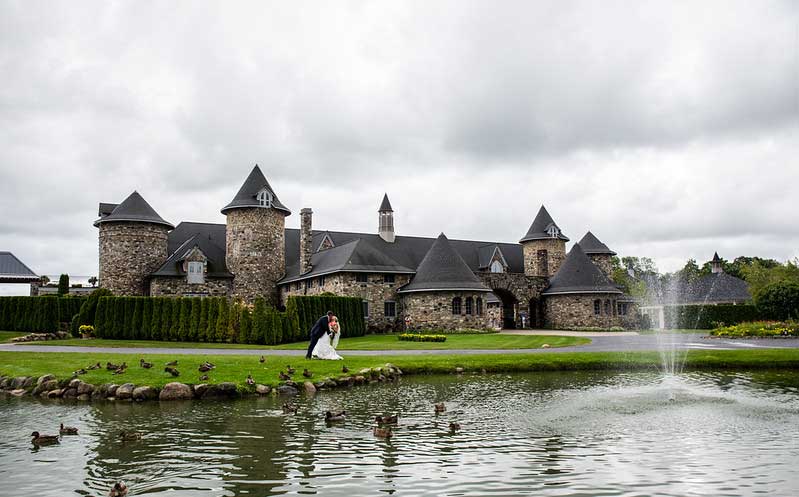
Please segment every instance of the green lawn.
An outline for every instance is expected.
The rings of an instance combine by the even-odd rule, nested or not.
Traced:
[[[548,344],[552,347],[562,347],[589,344],[591,339],[580,337],[503,335],[498,334],[456,334],[448,336],[446,342],[410,342],[398,340],[397,335],[370,335],[362,337],[342,338],[337,350],[436,350],[459,349],[512,349],[539,348],[544,344]],[[250,349],[302,350],[308,347],[308,342],[300,342],[275,346],[215,343],[198,343],[131,340],[79,339],[69,339],[55,341],[39,342],[35,345],[56,345],[100,347],[147,347],[151,348]]]
[[[26,333],[15,332],[1,331],[0,332],[0,343],[5,343],[10,342],[13,338],[26,335]]]
[[[207,360],[218,366],[209,374],[211,383],[230,381],[243,384],[247,374],[252,374],[256,382],[273,385],[278,383],[277,373],[289,363],[298,370],[295,381],[303,382],[302,370],[307,367],[313,374],[313,379],[341,376],[341,365],[346,364],[354,375],[360,368],[381,366],[390,362],[401,368],[406,374],[451,373],[455,367],[464,367],[466,371],[511,372],[546,371],[607,370],[613,371],[638,370],[657,371],[661,359],[657,352],[573,352],[553,354],[475,355],[369,356],[350,357],[343,361],[309,361],[302,358],[268,357],[265,364],[260,363],[257,356],[226,356],[210,353],[206,356],[189,356],[149,355],[144,358],[156,364],[152,369],[143,369],[138,366],[140,354],[0,352],[0,374],[11,376],[40,376],[44,374],[54,374],[59,378],[69,378],[74,370],[98,362],[105,365],[106,361],[117,363],[126,362],[130,367],[124,375],[113,375],[105,369],[90,371],[80,379],[93,384],[112,383],[130,383],[160,387],[172,381],[199,383],[198,365]],[[759,349],[739,351],[692,350],[687,353],[687,369],[799,369],[799,349]],[[175,378],[163,371],[164,363],[178,358],[181,377]]]

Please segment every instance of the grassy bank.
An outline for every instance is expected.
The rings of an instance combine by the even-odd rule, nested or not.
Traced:
[[[553,347],[562,347],[589,344],[591,339],[580,337],[504,335],[497,334],[448,334],[446,342],[411,342],[398,340],[397,335],[370,335],[362,337],[342,338],[338,346],[338,350],[431,350],[466,349],[476,350],[519,349],[535,349],[547,344]],[[308,345],[307,341],[275,346],[217,343],[174,342],[130,340],[84,339],[69,339],[55,341],[39,342],[35,345],[68,346],[158,348],[237,349],[290,350],[305,350]]]
[[[341,368],[344,363],[354,375],[360,368],[381,366],[390,361],[408,374],[452,373],[455,367],[463,367],[466,371],[511,372],[604,370],[612,371],[637,370],[657,370],[661,360],[656,352],[575,352],[551,354],[400,356],[362,356],[348,358],[344,361],[308,361],[302,358],[268,357],[266,363],[261,364],[256,356],[226,356],[209,354],[205,356],[185,356],[151,355],[144,358],[156,365],[151,369],[140,368],[138,363],[141,356],[137,354],[0,352],[0,374],[11,376],[39,376],[50,373],[60,378],[70,377],[75,370],[99,362],[104,366],[107,361],[115,363],[127,362],[130,367],[124,375],[113,375],[106,369],[91,371],[79,378],[93,384],[112,383],[132,383],[159,387],[172,381],[199,383],[198,365],[206,360],[216,364],[217,368],[209,373],[209,383],[228,381],[243,384],[247,375],[252,374],[256,382],[274,386],[279,383],[278,374],[289,363],[298,370],[293,379],[299,382],[305,380],[301,373],[306,367],[314,374],[312,380],[342,376]],[[738,351],[688,351],[686,369],[799,369],[799,349],[761,349]],[[164,364],[177,357],[181,376],[174,378],[163,371]]]
[[[0,343],[7,343],[11,341],[11,339],[22,336],[26,335],[26,333],[15,332],[1,331],[0,332]]]

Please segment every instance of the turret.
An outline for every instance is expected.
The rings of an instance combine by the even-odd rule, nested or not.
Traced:
[[[519,242],[523,248],[525,275],[530,276],[551,278],[557,272],[566,256],[565,243],[570,240],[561,231],[544,206],[542,205],[527,233]]]
[[[617,254],[610,249],[589,231],[584,236],[578,243],[584,254],[588,256],[592,263],[600,269],[606,277],[612,278],[612,257]]]
[[[715,252],[712,260],[711,261],[711,274],[723,273],[724,272],[723,268],[722,261],[717,252]]]
[[[282,204],[257,164],[232,201],[220,211],[226,215],[226,263],[229,271],[234,274],[233,295],[251,301],[257,297],[263,297],[273,305],[278,305],[277,283],[285,274],[285,217],[292,213]]]
[[[149,275],[160,267],[168,258],[168,232],[175,227],[163,219],[144,199],[136,190],[120,204],[99,203],[99,218],[93,225],[99,228],[99,285],[118,295],[149,295]]]
[[[379,236],[385,241],[389,243],[394,243],[395,237],[394,229],[393,210],[386,193],[379,209]]]

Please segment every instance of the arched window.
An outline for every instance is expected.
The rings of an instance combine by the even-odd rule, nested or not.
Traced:
[[[494,260],[491,264],[490,268],[490,272],[493,273],[502,273],[504,272],[504,268],[501,262],[497,260]]]
[[[455,315],[460,315],[461,313],[462,299],[459,297],[454,297],[452,301],[452,314]]]
[[[268,190],[264,189],[257,194],[257,198],[261,207],[273,207],[273,198],[272,194]]]
[[[476,315],[478,316],[482,316],[483,314],[483,301],[481,297],[477,297],[476,302]]]
[[[594,300],[594,315],[598,315],[597,316],[601,314],[601,301],[597,299],[598,300]]]
[[[605,300],[604,305],[604,314],[608,316],[611,314],[611,308],[610,300]]]
[[[473,299],[471,296],[466,298],[465,305],[465,314],[468,315],[472,315],[473,313]]]

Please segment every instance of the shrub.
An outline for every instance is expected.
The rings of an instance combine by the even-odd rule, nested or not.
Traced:
[[[252,315],[252,325],[251,338],[249,343],[266,344],[268,331],[267,332],[266,313],[266,306],[264,300],[261,298],[256,298]]]
[[[736,338],[747,337],[765,337],[788,336],[799,337],[799,322],[793,321],[782,322],[772,321],[757,321],[755,322],[741,323],[733,326],[719,327],[711,331],[712,336]]]
[[[710,329],[715,327],[713,323],[722,323],[729,325],[760,319],[760,313],[755,305],[749,304],[734,305],[730,304],[723,304],[719,305],[677,305],[664,307],[665,328],[680,329]]]
[[[433,335],[433,334],[406,333],[405,333],[398,335],[398,340],[401,341],[426,342],[445,342],[447,338],[446,335],[438,334]]]
[[[81,335],[88,336],[94,336],[95,332],[95,330],[94,326],[90,325],[80,325],[79,327],[79,331]]]
[[[69,276],[66,274],[61,274],[59,278],[58,289],[58,295],[61,296],[67,295],[69,291]]]
[[[141,323],[139,327],[139,337],[144,340],[149,340],[151,336],[150,327],[151,329],[152,315],[152,307],[154,299],[152,298],[141,298]]]
[[[133,315],[131,327],[131,335],[133,339],[142,339],[141,333],[143,312],[142,307],[144,298],[138,297],[132,298],[133,302]]]
[[[237,342],[239,334],[239,324],[241,313],[240,308],[242,305],[238,302],[233,302],[228,309],[228,321],[225,339],[226,342],[233,343]]]
[[[189,326],[188,335],[188,341],[194,342],[198,340],[198,333],[200,320],[201,302],[202,299],[198,298],[193,298],[191,304],[191,309]]]
[[[793,282],[783,281],[770,284],[765,287],[755,296],[756,304],[762,316],[766,318],[782,320],[787,319],[795,319],[799,318],[799,284]]]
[[[238,343],[256,343],[251,341],[252,337],[252,319],[250,309],[246,306],[241,306],[241,310],[239,332]]]
[[[319,317],[323,315],[329,310],[333,311],[339,318],[348,337],[363,336],[366,330],[362,309],[362,299],[357,297],[323,296],[292,296],[287,299],[286,307],[289,318],[293,320],[296,312],[296,335],[294,331],[295,323],[291,323],[292,333],[292,340],[298,340],[306,338],[305,336]]]
[[[78,337],[79,335],[79,315],[77,314],[76,313],[70,323],[70,334],[74,337]]]
[[[228,316],[228,303],[226,298],[220,298],[218,305],[218,315],[216,325],[215,333],[213,341],[218,342],[224,342],[227,334]]]
[[[208,326],[209,302],[209,298],[202,298],[200,305],[200,317],[198,325],[197,336],[197,341],[201,342],[206,341],[206,333]]]
[[[204,341],[209,342],[213,342],[215,336],[216,330],[216,326],[218,319],[219,308],[218,303],[216,298],[208,298],[208,311],[207,324],[204,336]]]

